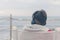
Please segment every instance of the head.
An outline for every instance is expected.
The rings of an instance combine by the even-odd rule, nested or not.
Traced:
[[[45,11],[43,10],[39,10],[41,11],[36,11],[32,16],[33,20],[32,18],[32,24],[38,24],[43,26],[46,25],[47,15]]]

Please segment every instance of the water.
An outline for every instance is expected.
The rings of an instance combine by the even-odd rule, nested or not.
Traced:
[[[9,29],[10,25],[10,21],[9,17],[5,17],[1,16],[0,19],[0,40],[7,40],[9,37],[9,33],[10,33]],[[17,27],[20,31],[24,26],[25,25],[29,25],[31,21],[32,18],[28,16],[29,17],[20,17],[14,16],[12,22],[13,27],[14,26],[18,26]],[[60,27],[60,17],[48,17],[47,23],[46,27],[51,28]]]

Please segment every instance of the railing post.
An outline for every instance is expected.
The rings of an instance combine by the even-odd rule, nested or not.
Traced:
[[[10,14],[10,40],[12,40],[12,14]]]

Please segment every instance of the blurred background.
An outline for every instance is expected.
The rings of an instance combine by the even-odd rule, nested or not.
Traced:
[[[10,14],[12,14],[12,25],[15,26],[20,30],[23,30],[21,29],[25,26],[23,25],[30,25],[30,23],[32,19],[32,15],[35,11],[43,9],[46,11],[48,18],[47,19],[47,23],[46,27],[51,28],[60,27],[59,23],[60,25],[60,0],[0,0],[0,40],[7,40],[9,37],[9,33],[10,33],[9,29],[10,25]]]

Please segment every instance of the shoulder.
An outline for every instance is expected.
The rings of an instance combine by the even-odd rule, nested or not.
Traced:
[[[26,27],[25,25],[23,29],[35,29],[41,26],[35,25],[26,25]]]
[[[30,30],[32,27],[32,25],[25,25],[23,28],[23,30]]]
[[[49,30],[47,27],[39,25],[26,25],[28,26],[24,26],[23,30],[26,31],[42,31],[40,30],[45,31]]]

